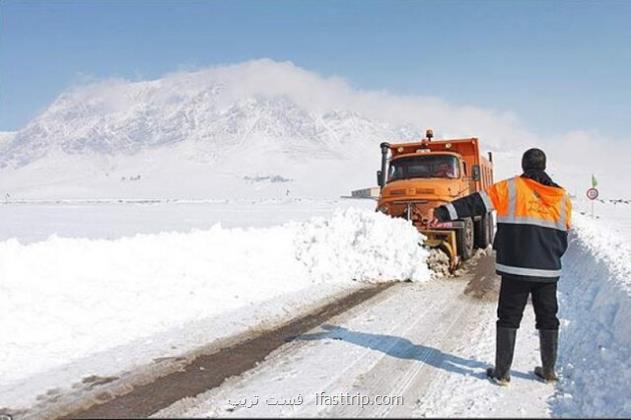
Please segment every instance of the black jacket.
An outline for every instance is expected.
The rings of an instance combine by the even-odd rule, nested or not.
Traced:
[[[492,246],[496,251],[496,272],[504,276],[531,281],[553,282],[559,279],[561,272],[561,258],[567,249],[571,214],[571,202],[565,190],[554,184],[544,172],[545,178],[540,173],[537,181],[526,174],[496,183],[484,191],[477,192],[435,209],[434,214],[438,220],[444,221],[469,218],[486,214],[496,211],[497,221],[497,232]]]

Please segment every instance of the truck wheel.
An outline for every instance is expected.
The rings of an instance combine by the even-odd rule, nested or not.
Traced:
[[[465,225],[463,229],[459,229],[457,232],[457,239],[458,253],[463,261],[468,259],[472,257],[474,248],[474,224],[472,218],[468,218],[463,220]]]
[[[491,214],[487,212],[475,225],[475,247],[477,248],[486,249],[490,243],[492,239],[492,221]]]

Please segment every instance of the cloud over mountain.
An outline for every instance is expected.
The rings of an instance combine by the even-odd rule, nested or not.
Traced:
[[[306,167],[337,180],[332,196],[349,189],[372,184],[379,157],[378,145],[381,141],[410,140],[419,137],[425,128],[432,126],[439,137],[478,136],[484,147],[497,153],[498,176],[508,176],[518,170],[519,157],[525,148],[537,145],[549,151],[550,161],[560,163],[553,172],[564,182],[570,182],[592,162],[596,170],[618,159],[615,154],[607,159],[587,159],[586,153],[594,136],[587,133],[575,133],[542,139],[537,138],[511,113],[449,104],[437,98],[393,95],[386,92],[356,90],[339,77],[323,77],[289,63],[264,59],[237,64],[169,74],[157,80],[135,81],[112,79],[75,87],[62,94],[39,116],[17,133],[3,136],[0,140],[0,188],[13,191],[28,186],[31,195],[53,194],[53,186],[43,190],[37,185],[82,185],[75,193],[83,195],[116,195],[124,192],[118,182],[119,174],[147,174],[128,194],[178,195],[178,176],[186,180],[186,189],[197,194],[230,194],[228,186],[216,191],[205,184],[193,189],[191,177],[206,178],[228,173],[232,178],[278,176],[291,179],[305,191],[316,190],[326,194],[326,189],[307,184],[316,182]],[[239,191],[247,195],[248,184]],[[601,145],[612,143],[599,139]]]

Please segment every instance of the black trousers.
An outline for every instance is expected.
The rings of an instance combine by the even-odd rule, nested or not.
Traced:
[[[536,320],[536,328],[547,330],[558,330],[559,326],[559,321],[557,317],[558,307],[556,292],[557,288],[557,282],[544,282],[528,281],[502,276],[497,313],[498,318],[496,327],[519,328],[528,297],[531,293]]]

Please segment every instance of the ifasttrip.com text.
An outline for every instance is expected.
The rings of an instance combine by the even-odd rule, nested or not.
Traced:
[[[404,400],[402,395],[376,395],[372,396],[359,393],[334,393],[318,392],[313,395],[313,403],[317,406],[357,406],[361,407],[370,406],[400,406],[404,405]],[[229,404],[236,407],[244,407],[249,408],[257,406],[261,404],[281,406],[301,406],[306,402],[302,393],[292,397],[277,397],[269,396],[263,397],[256,395],[249,397],[242,398],[238,400],[228,399]]]

